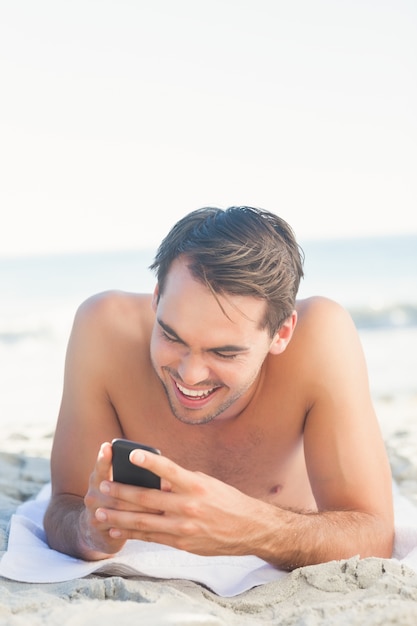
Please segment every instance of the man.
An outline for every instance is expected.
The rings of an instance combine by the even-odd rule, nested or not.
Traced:
[[[354,555],[389,557],[392,551],[393,525],[390,470],[369,393],[366,366],[357,333],[348,314],[334,302],[319,297],[295,302],[302,271],[301,253],[288,224],[271,213],[247,207],[233,207],[225,211],[209,208],[193,212],[177,223],[160,246],[152,267],[158,274],[154,295],[107,293],[91,298],[78,309],[68,348],[63,396],[52,454],[52,498],[44,520],[48,541],[53,548],[91,561],[118,553],[128,538],[152,541],[202,555],[255,555],[284,570]],[[112,482],[112,439],[122,437],[160,448],[162,456],[140,451],[132,452],[130,461],[161,476],[161,491]]]

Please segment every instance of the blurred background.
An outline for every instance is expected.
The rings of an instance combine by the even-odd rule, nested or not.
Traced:
[[[305,274],[300,296],[318,293],[337,299],[352,312],[368,358],[372,393],[393,428],[405,409],[415,422],[417,399],[417,4],[412,0],[314,0],[117,0],[0,0],[0,214],[0,423],[4,431],[3,447],[22,449],[41,435],[49,443],[59,405],[65,349],[76,307],[90,294],[109,288],[149,291],[155,282],[147,269],[158,243],[175,221],[191,210],[208,205],[250,204],[277,212],[292,225],[306,254]]]

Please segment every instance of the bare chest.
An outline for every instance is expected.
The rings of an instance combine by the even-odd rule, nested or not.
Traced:
[[[209,424],[197,425],[184,424],[174,417],[158,380],[155,386],[151,379],[147,379],[147,385],[137,383],[144,380],[138,376],[131,379],[131,384],[124,379],[123,392],[112,396],[113,402],[124,437],[159,448],[164,455],[188,470],[202,472],[226,483],[253,497],[285,507],[302,508],[311,508],[315,506],[305,465],[303,443],[303,428],[305,413],[301,395],[295,392],[289,384],[265,384],[248,409],[231,421],[215,420]]]
[[[169,420],[165,422],[161,419],[158,426],[153,419],[137,425],[133,428],[127,427],[124,433],[127,437],[159,448],[163,454],[186,469],[202,472],[226,483],[253,497],[281,506],[297,508],[314,508],[314,502],[305,466],[302,433],[293,429],[263,427],[259,425],[251,426],[244,424],[221,427],[206,425],[201,427],[179,424]]]

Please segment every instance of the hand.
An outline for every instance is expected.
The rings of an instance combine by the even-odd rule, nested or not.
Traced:
[[[130,456],[131,463],[145,467],[161,477],[161,490],[148,489],[104,480],[100,485],[100,492],[106,499],[94,513],[103,533],[108,532],[110,541],[121,545],[128,539],[137,539],[159,543],[202,555],[220,555],[255,554],[257,545],[262,546],[265,538],[262,532],[264,519],[270,517],[273,507],[246,495],[223,482],[201,473],[186,470],[165,457],[135,449]]]
[[[110,527],[105,518],[100,515],[101,508],[117,508],[117,504],[112,497],[99,487],[106,481],[110,481],[112,474],[112,448],[111,444],[106,442],[101,446],[94,469],[90,476],[88,490],[84,498],[84,509],[80,516],[80,533],[83,546],[85,552],[101,552],[107,555],[116,554],[123,546],[126,540],[116,537],[112,537],[109,533]],[[99,558],[95,556],[92,558]]]

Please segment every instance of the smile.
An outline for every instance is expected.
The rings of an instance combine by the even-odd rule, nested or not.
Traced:
[[[191,390],[184,387],[175,381],[175,383],[179,391],[185,396],[189,398],[203,399],[206,398],[214,392],[218,387],[214,387],[208,390]]]

